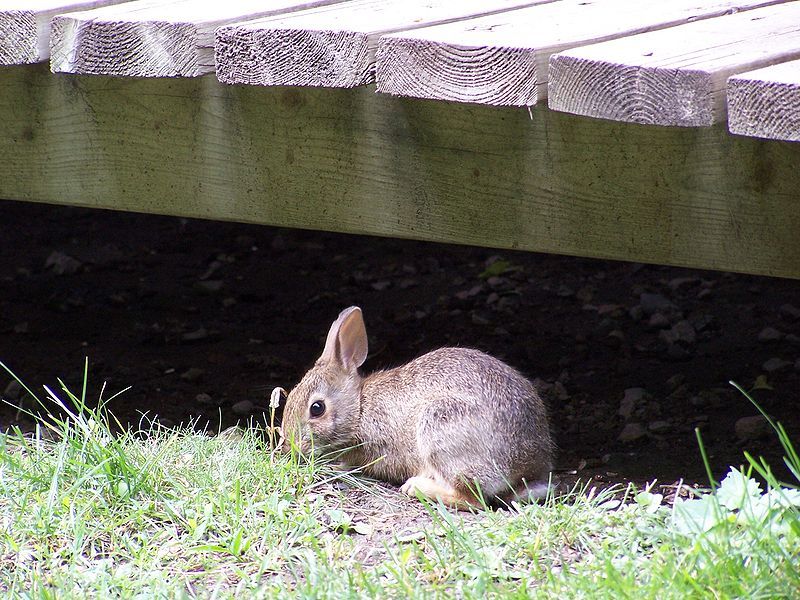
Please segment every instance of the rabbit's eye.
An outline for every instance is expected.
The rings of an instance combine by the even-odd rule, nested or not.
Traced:
[[[314,402],[310,406],[309,412],[311,417],[318,417],[325,413],[325,402],[319,400]]]

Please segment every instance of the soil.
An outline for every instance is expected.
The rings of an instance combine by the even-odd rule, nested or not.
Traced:
[[[800,439],[800,284],[795,281],[688,269],[166,217],[0,201],[0,359],[30,386],[57,385],[56,376],[78,391],[86,356],[90,362],[89,396],[96,399],[106,382],[105,396],[132,386],[108,405],[123,423],[139,424],[143,412],[168,426],[187,422],[216,430],[264,413],[273,386],[291,387],[317,357],[329,325],[342,308],[355,304],[363,307],[371,344],[366,370],[396,365],[442,345],[473,346],[494,354],[535,379],[547,400],[559,449],[558,466],[562,476],[609,482],[707,482],[695,434],[699,428],[716,477],[744,461],[743,450],[763,456],[779,468],[782,454],[777,439],[758,421],[756,409],[727,382],[732,379],[750,389],[763,408],[786,426],[795,441]],[[0,427],[32,427],[32,420],[5,404],[0,409]],[[6,374],[0,371],[0,393],[13,404],[30,403]]]

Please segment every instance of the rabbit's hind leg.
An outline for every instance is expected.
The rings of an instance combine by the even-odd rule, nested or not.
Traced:
[[[401,491],[406,494],[413,497],[418,493],[434,500],[438,500],[446,505],[454,507],[460,510],[467,510],[471,508],[482,508],[474,496],[468,492],[461,491],[439,480],[423,475],[410,477],[401,487]]]

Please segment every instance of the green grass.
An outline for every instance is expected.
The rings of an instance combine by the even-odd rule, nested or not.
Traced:
[[[272,452],[261,436],[249,431],[232,437],[158,428],[112,435],[106,410],[86,407],[85,386],[79,397],[62,388],[45,401],[64,416],[49,418],[34,435],[0,434],[0,590],[5,596],[28,598],[102,597],[179,598],[202,597],[417,598],[556,598],[792,598],[800,591],[800,516],[800,493],[772,478],[768,466],[750,458],[769,484],[763,491],[747,472],[732,471],[713,493],[667,506],[653,491],[580,489],[541,504],[471,515],[405,498],[391,488],[338,472],[325,463],[306,464]]]

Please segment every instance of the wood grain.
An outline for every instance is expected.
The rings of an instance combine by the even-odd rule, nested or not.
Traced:
[[[179,76],[192,77],[214,72],[214,31],[219,26],[237,21],[278,14],[334,2],[341,0],[229,0],[222,2],[207,0],[138,0],[121,5],[58,16],[53,21],[51,44],[51,70],[57,72],[120,76],[167,77]]]
[[[569,50],[552,56],[550,62],[549,105],[554,110],[621,121],[671,126],[708,126],[726,119],[726,81],[730,75],[800,57],[800,3],[793,2],[688,24],[673,28]]]
[[[546,2],[554,0],[494,0],[490,3],[482,0],[352,0],[338,5],[311,9],[274,18],[261,19],[220,28],[216,35],[216,62],[218,80],[230,84],[353,87],[375,81],[375,53],[380,35],[389,32],[411,29]]]
[[[50,23],[53,15],[98,7],[123,2],[123,0],[0,0],[0,65],[29,64],[47,60],[49,56]]]
[[[411,100],[372,93],[374,89],[265,88],[254,86],[220,86],[213,77],[150,79],[51,75],[44,65],[0,68],[0,198],[227,220],[727,270],[800,278],[800,145],[728,135],[724,125],[700,129],[645,127],[555,113],[540,105],[529,110]]]
[[[729,78],[727,95],[728,101],[728,125],[731,133],[757,137],[793,141],[800,141],[800,60],[796,60],[745,73]]]
[[[378,91],[396,95],[495,105],[520,106],[533,105],[547,97],[548,61],[551,54],[565,49],[678,25],[688,22],[722,15],[732,11],[742,11],[773,4],[779,0],[707,0],[703,2],[692,0],[609,0],[599,1],[564,0],[557,2],[454,23],[382,36],[378,46],[376,79]]]

